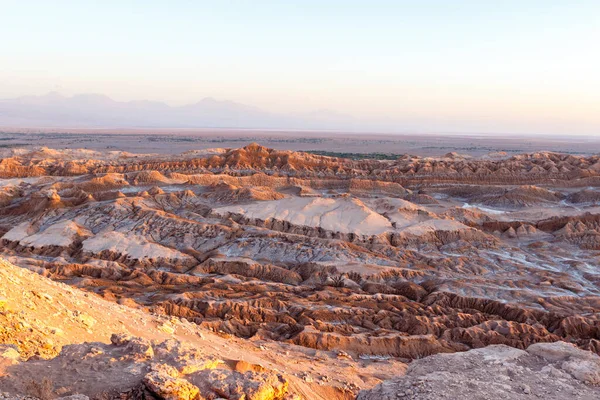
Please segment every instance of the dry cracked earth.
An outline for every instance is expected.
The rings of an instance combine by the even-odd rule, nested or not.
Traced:
[[[497,153],[475,157],[450,153],[442,157],[403,156],[395,160],[356,160],[269,149],[252,143],[244,148],[188,151],[177,156],[82,150],[6,150],[0,163],[0,227],[2,267],[0,330],[0,391],[6,396],[142,399],[336,399],[571,398],[600,398],[600,287],[600,158],[545,152],[509,156]]]

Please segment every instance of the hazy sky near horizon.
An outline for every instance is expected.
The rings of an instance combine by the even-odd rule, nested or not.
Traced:
[[[324,108],[402,130],[600,134],[600,0],[420,0],[349,0],[255,1],[65,0],[0,0],[2,14],[0,52],[0,98],[45,94],[54,90],[66,95],[100,92],[117,100],[159,100],[175,106],[195,102],[204,97],[232,100],[280,113],[303,113]]]

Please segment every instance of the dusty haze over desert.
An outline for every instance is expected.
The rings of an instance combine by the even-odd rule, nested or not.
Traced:
[[[0,400],[310,400],[599,399],[600,395],[600,58],[598,50],[600,3],[593,1],[353,1],[118,1],[7,1],[1,2],[0,47]]]

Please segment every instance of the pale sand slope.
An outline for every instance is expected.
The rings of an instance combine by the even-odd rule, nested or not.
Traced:
[[[92,235],[87,229],[70,220],[64,220],[46,227],[38,232],[36,232],[33,226],[28,222],[21,223],[13,228],[1,238],[12,241],[17,241],[24,246],[30,246],[35,248],[39,248],[47,246],[61,246],[66,247],[71,245],[75,237],[81,237]]]
[[[176,250],[151,242],[140,236],[128,233],[126,234],[116,231],[107,231],[87,239],[82,242],[83,250],[93,253],[99,253],[103,251],[109,251],[121,254],[126,255],[133,259],[141,259],[146,258],[152,260],[157,260],[161,259],[170,260],[186,260],[193,261],[194,258]]]
[[[402,232],[413,235],[418,236],[423,235],[429,232],[442,231],[457,231],[467,229],[472,229],[459,222],[453,220],[437,219],[430,219],[430,220],[419,223],[406,228]]]
[[[107,251],[127,256],[133,259],[168,260],[194,261],[193,257],[176,250],[149,241],[142,237],[136,235],[114,231],[100,232],[95,236],[86,228],[70,220],[64,220],[52,225],[46,226],[38,231],[28,222],[21,223],[7,232],[2,239],[18,242],[21,246],[40,248],[52,246],[67,247],[71,245],[76,238],[86,238],[82,243],[82,250],[95,253]]]
[[[240,205],[218,208],[214,211],[219,214],[233,213],[242,214],[248,218],[265,220],[272,219],[287,221],[295,225],[317,227],[336,232],[351,233],[362,235],[377,235],[394,229],[389,220],[369,208],[359,199],[347,197],[327,198],[298,197],[244,205]]]
[[[393,223],[394,223],[397,230],[431,219],[432,215],[423,207],[403,199],[393,198],[377,198],[373,199],[365,199],[364,202],[370,208],[378,213],[383,215]]]
[[[390,231],[402,232],[413,235],[421,235],[438,230],[443,231],[455,231],[469,229],[463,224],[452,220],[436,219],[435,215],[419,215],[418,212],[424,209],[409,202],[401,200],[393,202],[388,199],[384,203],[368,200],[366,204],[358,198],[344,196],[333,198],[295,197],[278,200],[223,207],[215,209],[216,213],[222,215],[229,213],[240,214],[251,219],[267,220],[271,219],[287,221],[294,225],[316,227],[335,232],[350,233],[361,235],[378,235]],[[396,228],[392,227],[392,222],[396,223]],[[377,212],[385,213],[387,218]],[[377,210],[370,208],[368,204]]]

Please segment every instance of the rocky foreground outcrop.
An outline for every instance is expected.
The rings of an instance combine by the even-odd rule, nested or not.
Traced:
[[[348,400],[353,398],[359,387],[369,387],[380,381],[379,374],[391,378],[392,371],[403,370],[404,363],[394,360],[379,362],[339,358],[335,352],[308,352],[299,347],[260,340],[241,340],[222,333],[217,334],[201,329],[193,323],[175,318],[165,318],[110,302],[93,295],[50,280],[0,259],[0,398],[8,399],[37,398],[44,400],[66,397],[82,400],[86,397],[100,399],[248,399],[275,400],[300,398],[324,400]],[[376,375],[372,367],[376,362],[378,370]]]
[[[288,389],[289,382],[282,376],[257,365],[242,361],[226,363],[222,360],[209,356],[201,349],[172,339],[160,342],[120,334],[111,336],[111,344],[97,343],[74,344],[65,347],[57,357],[46,360],[41,359],[22,362],[15,355],[15,349],[8,346],[0,356],[0,363],[3,367],[4,377],[0,377],[0,388],[15,393],[26,393],[39,396],[43,386],[54,395],[77,393],[95,397],[130,399],[149,398],[173,400],[228,399],[295,399]]]
[[[533,344],[524,351],[502,345],[495,345],[460,353],[435,355],[418,360],[411,363],[405,376],[381,383],[372,389],[361,391],[356,400],[385,400],[408,399],[430,400],[451,399],[513,399],[538,398],[553,400],[571,399],[592,400],[600,398],[600,357],[592,353],[581,350],[566,342]]]

